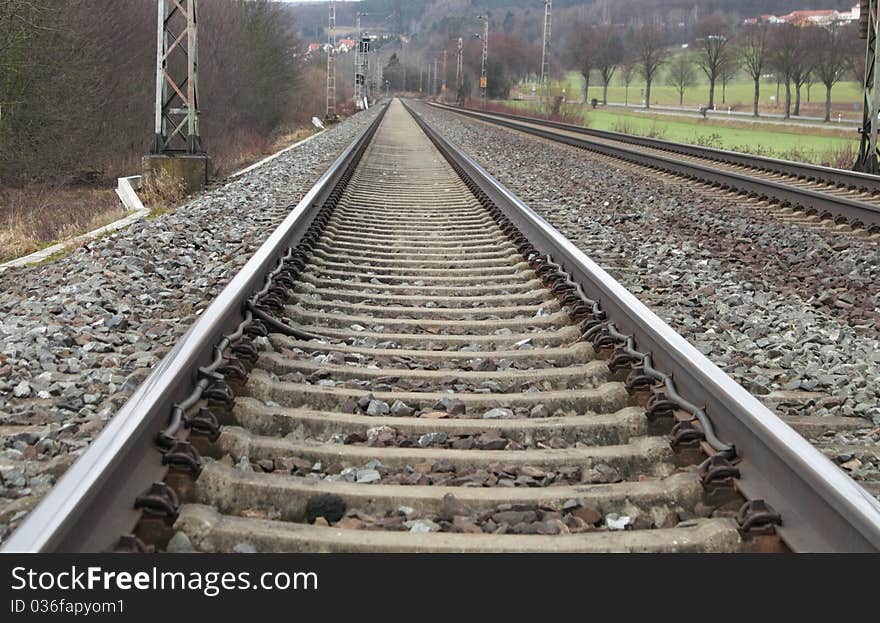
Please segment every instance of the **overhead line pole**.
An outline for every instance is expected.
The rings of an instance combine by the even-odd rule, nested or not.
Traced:
[[[335,40],[336,12],[335,2],[331,0],[329,7],[328,30],[327,71],[326,100],[326,105],[325,118],[329,120],[335,119],[337,115],[336,104],[336,73]]]
[[[144,158],[144,175],[149,179],[167,176],[180,183],[187,192],[197,192],[207,185],[209,174],[209,162],[201,141],[200,128],[198,45],[198,0],[157,0],[157,38],[154,114],[154,131],[149,155]]]
[[[463,38],[459,36],[458,43],[457,65],[456,74],[456,86],[457,90],[456,95],[456,99],[459,105],[463,104],[464,95],[463,78]]]
[[[158,0],[157,55],[154,130],[154,137],[151,153],[157,155],[175,153],[202,154],[199,126],[198,50],[198,0]],[[174,63],[175,58],[185,61],[186,73],[175,74],[175,70],[182,64]],[[175,24],[184,28],[178,32],[174,32]]]
[[[874,174],[880,172],[878,164],[878,132],[880,109],[880,59],[877,48],[880,35],[880,16],[878,16],[878,7],[880,0],[860,0],[860,37],[867,40],[865,70],[863,86],[864,97],[863,102],[863,122],[860,130],[861,138],[859,153],[853,168],[857,171]]]
[[[551,47],[552,11],[552,0],[545,0],[545,7],[544,28],[541,65],[540,88],[543,96],[549,98],[549,56]]]
[[[447,77],[448,67],[447,63],[448,57],[448,50],[444,48],[443,53],[442,71],[441,82],[441,95],[445,101],[446,100],[447,86]]]
[[[487,99],[488,84],[487,71],[488,51],[489,29],[489,15],[481,15],[478,17],[484,21],[484,28],[482,37],[483,43],[481,63],[481,77],[480,81],[481,101],[481,107],[485,110]]]

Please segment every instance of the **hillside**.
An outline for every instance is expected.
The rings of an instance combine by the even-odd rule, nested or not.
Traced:
[[[507,14],[539,14],[543,11],[541,0],[363,0],[359,2],[337,2],[337,21],[340,26],[353,26],[357,11],[368,13],[363,22],[365,28],[414,33],[443,29],[442,22],[458,21],[464,16],[480,13],[487,8],[495,21],[502,22]],[[704,14],[720,11],[738,17],[767,13],[782,14],[795,10],[813,8],[848,9],[856,0],[608,0],[608,8],[611,20],[624,24],[654,16],[664,19],[677,19],[685,15]],[[294,19],[297,29],[307,38],[321,38],[327,19],[327,5],[322,3],[293,4],[288,8]],[[554,8],[563,14],[573,11],[580,17],[598,19],[601,1],[597,0],[554,0]]]

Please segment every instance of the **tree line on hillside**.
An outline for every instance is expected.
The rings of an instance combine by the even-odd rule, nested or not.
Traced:
[[[37,183],[92,183],[140,170],[139,159],[147,152],[152,135],[156,53],[156,4],[137,0],[0,0],[0,187]],[[258,147],[286,125],[303,121],[323,109],[323,70],[306,66],[292,24],[280,5],[264,0],[212,0],[200,10],[200,49],[201,133],[210,156],[217,161],[234,158],[246,146]],[[315,87],[299,88],[310,81]]]

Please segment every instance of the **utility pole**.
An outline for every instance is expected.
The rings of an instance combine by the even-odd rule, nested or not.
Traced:
[[[463,104],[464,97],[463,88],[464,90],[463,81],[463,38],[459,36],[458,43],[457,65],[456,74],[456,99],[459,105]]]
[[[335,2],[331,0],[329,7],[328,32],[327,69],[326,104],[325,119],[332,120],[337,117],[336,102],[336,69],[335,46],[335,36],[336,14]]]
[[[601,0],[600,4],[601,6],[601,23],[604,25],[608,25],[611,23],[610,14],[609,4],[609,0]]]
[[[487,100],[488,82],[487,71],[488,51],[489,29],[489,15],[480,15],[479,18],[484,21],[484,28],[482,38],[483,45],[482,50],[480,87],[481,97],[481,107],[485,109]]]
[[[423,86],[424,68],[421,62],[419,64],[419,93],[423,92]]]
[[[544,32],[543,39],[541,67],[540,86],[542,94],[549,100],[549,57],[551,45],[552,13],[552,0],[545,0]]]
[[[448,50],[444,49],[443,53],[442,74],[441,80],[442,82],[441,91],[441,95],[445,102],[447,90],[448,54]]]
[[[878,151],[877,147],[880,106],[880,59],[877,48],[880,31],[880,16],[878,16],[878,7],[880,0],[862,0],[860,18],[860,38],[867,40],[864,81],[863,122],[860,130],[861,138],[859,153],[853,169],[857,171],[873,174],[880,172],[878,165]]]
[[[401,34],[402,42],[401,60],[402,72],[402,91],[407,93],[407,77],[406,54],[406,48],[407,42]]]
[[[154,121],[154,134],[150,155],[144,162],[147,175],[166,173],[181,180],[190,192],[206,186],[208,174],[208,160],[201,143],[199,125],[198,48],[198,0],[158,0],[157,43]]]
[[[381,55],[377,54],[376,57],[376,64],[374,74],[374,81],[372,86],[372,90],[375,94],[376,99],[381,98],[382,92],[382,76],[383,72]]]
[[[437,95],[439,92],[439,86],[438,63],[438,59],[435,57],[433,65],[433,77],[434,79],[432,85],[432,90],[434,95]]]

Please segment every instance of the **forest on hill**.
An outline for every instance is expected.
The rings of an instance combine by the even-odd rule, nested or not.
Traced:
[[[358,2],[337,1],[337,20],[340,25],[354,25],[356,12],[368,13],[363,21],[366,26],[399,33],[410,33],[435,30],[439,21],[451,16],[480,13],[487,10],[494,16],[498,13],[542,13],[543,0],[362,0]],[[810,9],[833,9],[842,10],[851,8],[857,0],[608,0],[608,17],[615,23],[623,24],[650,19],[666,20],[689,14],[698,16],[720,12],[735,18],[766,14],[784,14],[795,10]],[[327,3],[292,4],[288,9],[294,18],[297,29],[306,37],[318,39],[324,36],[327,19]],[[602,11],[602,0],[554,0],[554,10],[574,9],[580,19],[600,18]]]

